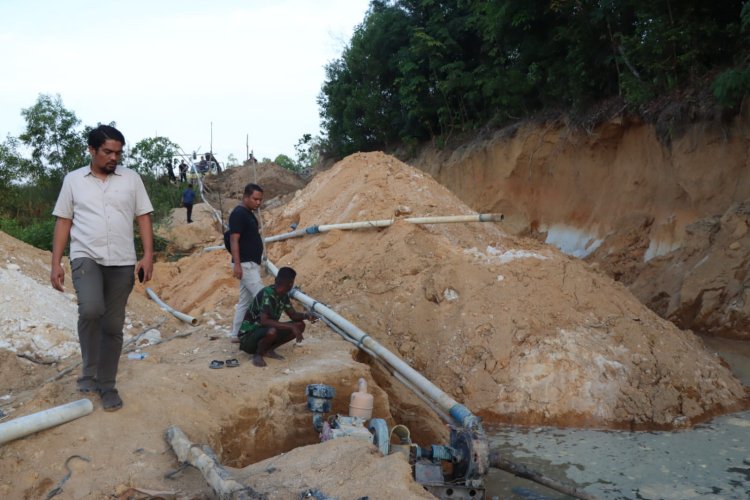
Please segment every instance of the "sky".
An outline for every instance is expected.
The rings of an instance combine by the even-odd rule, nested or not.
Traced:
[[[0,0],[0,140],[23,133],[25,124],[21,111],[34,105],[39,94],[60,95],[66,109],[73,111],[85,126],[115,121],[130,146],[147,137],[164,136],[179,144],[186,153],[207,152],[211,147],[221,163],[231,154],[240,161],[246,159],[247,143],[257,159],[274,158],[280,153],[295,158],[294,146],[305,133],[320,135],[320,120],[317,99],[325,78],[325,64],[340,57],[354,30],[364,19],[369,0],[149,0],[116,1],[112,0]]]

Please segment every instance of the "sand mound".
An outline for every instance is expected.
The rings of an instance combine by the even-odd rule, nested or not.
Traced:
[[[265,162],[255,165],[246,164],[241,167],[226,170],[217,175],[205,177],[205,185],[209,197],[213,200],[220,194],[223,199],[241,200],[245,185],[249,183],[259,184],[264,190],[266,206],[275,205],[274,199],[294,192],[304,187],[305,181],[296,174],[271,162]],[[218,204],[214,204],[215,208],[219,208]],[[229,209],[234,208],[234,204]]]
[[[744,396],[744,389],[715,356],[708,353],[696,336],[679,330],[644,307],[621,285],[591,270],[586,264],[532,240],[510,237],[496,224],[450,224],[423,226],[397,223],[389,229],[333,232],[269,245],[269,256],[278,265],[293,265],[300,274],[299,283],[312,297],[330,304],[476,412],[495,420],[570,425],[674,425],[732,407]],[[268,235],[287,231],[291,222],[303,227],[316,224],[387,218],[406,211],[418,216],[472,213],[470,209],[430,177],[385,154],[354,154],[315,178],[290,204],[271,213]]]
[[[0,231],[0,248],[7,251],[4,266],[0,262],[0,348],[42,363],[48,363],[79,355],[77,328],[77,301],[71,280],[68,259],[62,259],[66,270],[65,281],[65,293],[60,293],[52,288],[49,279],[50,253],[33,247]],[[125,329],[126,341],[146,325],[146,319],[164,317],[164,313],[152,302],[141,295],[133,294],[128,302]],[[19,387],[23,385],[20,381],[25,377],[17,373],[8,383],[9,387]]]
[[[187,253],[208,246],[221,244],[221,233],[219,225],[214,216],[211,207],[205,203],[196,203],[193,208],[192,216],[193,222],[188,224],[186,218],[186,210],[182,208],[176,208],[154,228],[155,235],[168,240],[168,250],[173,253]]]

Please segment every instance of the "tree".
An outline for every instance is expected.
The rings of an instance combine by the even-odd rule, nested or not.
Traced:
[[[40,94],[35,104],[29,108],[23,109],[21,113],[26,121],[26,130],[18,137],[19,141],[31,150],[31,161],[23,167],[26,175],[33,179],[37,179],[53,174],[53,170],[58,170],[57,176],[84,165],[88,160],[85,134],[89,131],[79,129],[80,121],[73,112],[65,108],[60,95],[53,96]]]
[[[130,149],[129,155],[129,163],[132,168],[142,174],[148,174],[154,177],[158,175],[159,168],[164,166],[167,162],[171,162],[173,157],[177,155],[180,150],[180,146],[166,137],[160,136],[143,139],[139,141]]]
[[[22,157],[18,152],[18,139],[8,135],[5,142],[0,144],[0,189],[8,188],[11,184],[21,182],[30,172],[32,168],[32,163],[27,159]]]
[[[276,164],[284,168],[293,172],[298,172],[299,168],[297,164],[288,156],[283,154],[280,154],[272,161]]]
[[[227,158],[226,168],[232,168],[236,167],[240,165],[238,160],[235,155],[231,154],[229,154]]]
[[[413,144],[436,138],[441,142],[452,134],[515,121],[544,109],[579,112],[604,99],[620,98],[633,109],[646,101],[682,86],[701,85],[719,69],[732,68],[721,74],[712,87],[719,102],[736,106],[750,87],[750,3],[746,0],[705,1],[695,0],[499,0],[374,0],[339,59],[330,62],[318,101],[324,137],[323,143],[325,155],[339,157],[355,152]]]
[[[321,138],[317,136],[313,138],[310,133],[305,133],[299,140],[295,146],[295,150],[297,154],[297,160],[296,164],[299,171],[309,171],[317,165],[320,159],[321,143],[322,142]]]

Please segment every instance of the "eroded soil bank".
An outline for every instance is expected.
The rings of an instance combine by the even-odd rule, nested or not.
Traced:
[[[414,164],[434,176],[474,209],[481,212],[504,212],[507,216],[506,228],[516,234],[531,234],[569,253],[597,264],[612,277],[626,284],[643,303],[680,326],[704,333],[750,339],[750,242],[747,204],[750,200],[750,115],[747,110],[730,124],[699,123],[688,126],[683,134],[667,144],[659,140],[653,126],[630,119],[615,119],[590,131],[574,130],[560,122],[515,126],[498,132],[490,139],[473,142],[454,151],[427,150]]]

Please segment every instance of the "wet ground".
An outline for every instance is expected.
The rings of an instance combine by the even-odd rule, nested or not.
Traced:
[[[641,432],[578,430],[574,429],[497,427],[488,430],[492,447],[499,447],[507,458],[536,470],[553,479],[575,485],[580,489],[601,499],[710,499],[750,499],[750,412],[742,412],[717,418],[688,430],[672,432]],[[492,471],[486,483],[488,499],[495,496],[501,499],[559,499],[570,498],[539,485],[499,471]],[[730,365],[738,378],[750,387],[750,343],[720,339],[704,339],[708,348],[719,353]]]

